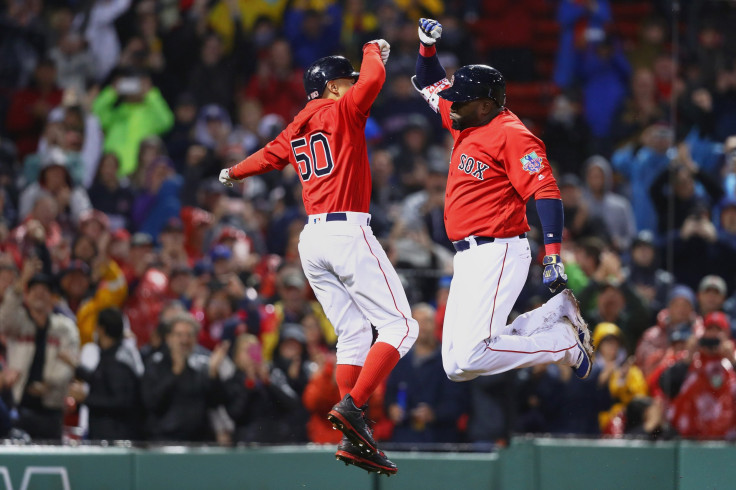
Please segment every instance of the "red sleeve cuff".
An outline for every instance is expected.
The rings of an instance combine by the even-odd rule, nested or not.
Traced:
[[[561,243],[548,243],[550,244],[545,244],[545,255],[555,255],[555,254],[559,255],[561,251]]]
[[[424,46],[426,45],[420,43],[419,52],[420,55],[424,57],[431,57],[435,55],[436,53],[436,47],[435,45],[429,46]]]

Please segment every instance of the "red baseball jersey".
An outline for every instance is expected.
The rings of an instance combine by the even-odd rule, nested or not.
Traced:
[[[451,85],[447,78],[425,88],[420,91],[433,109],[441,115],[443,126],[451,131],[454,141],[446,190],[444,219],[448,237],[454,241],[473,235],[478,236],[502,238],[517,236],[529,230],[526,214],[526,204],[529,198],[541,189],[551,186],[555,197],[559,199],[559,191],[547,160],[544,143],[532,134],[510,110],[504,109],[486,125],[468,128],[462,131],[452,129],[449,115],[451,103],[436,94]]]
[[[339,100],[325,99],[312,100],[277,137],[262,149],[247,158],[231,169],[231,175],[238,179],[276,169],[282,170],[289,163],[295,168],[303,184],[303,200],[307,214],[348,211],[368,213],[369,209],[371,189],[371,178],[364,131],[370,108],[385,81],[385,71],[377,44],[365,44],[359,80]]]

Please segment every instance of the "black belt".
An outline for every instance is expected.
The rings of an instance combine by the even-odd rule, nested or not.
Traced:
[[[469,249],[471,245],[469,241],[465,239],[453,242],[453,245],[456,251],[459,252],[464,251]],[[477,245],[480,245],[494,242],[497,239],[493,237],[473,237]],[[528,234],[523,233],[517,237],[520,238],[526,238]]]
[[[325,219],[325,221],[347,221],[347,217],[346,213],[342,212],[338,212],[334,213],[327,213]],[[306,219],[306,223],[309,224],[309,219],[308,216]]]

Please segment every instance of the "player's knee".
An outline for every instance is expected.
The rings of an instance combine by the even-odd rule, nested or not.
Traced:
[[[381,327],[378,331],[378,337],[376,341],[384,342],[394,346],[399,352],[402,358],[407,353],[416,341],[418,334],[418,324],[414,319],[410,318],[406,319],[402,318],[400,321],[396,321]]]

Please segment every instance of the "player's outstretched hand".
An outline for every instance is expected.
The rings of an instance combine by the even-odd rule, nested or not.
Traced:
[[[421,43],[427,46],[434,45],[437,40],[441,37],[442,31],[442,25],[437,21],[433,19],[421,18],[419,21],[418,33]]]
[[[383,39],[378,39],[370,41],[365,44],[376,44],[379,48],[381,58],[384,65],[386,64],[389,57],[390,51],[390,44]]]
[[[219,181],[228,187],[233,187],[234,182],[235,183],[239,181],[238,180],[231,177],[230,170],[230,168],[222,169],[219,175]]]
[[[567,283],[567,277],[564,271],[564,265],[561,260],[560,255],[556,254],[546,255],[543,260],[544,269],[543,274],[543,284],[549,288],[551,292],[555,293],[564,288]]]

